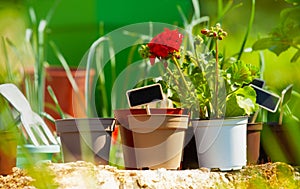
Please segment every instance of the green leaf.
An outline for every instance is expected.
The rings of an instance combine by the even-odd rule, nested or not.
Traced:
[[[229,83],[232,83],[236,85],[241,86],[244,84],[248,84],[249,83],[253,80],[253,75],[251,74],[255,74],[256,75],[253,69],[250,69],[250,67],[242,61],[237,61],[230,66],[226,72],[228,76],[229,74],[230,76],[230,78],[229,78],[231,82]]]
[[[50,87],[52,86],[48,86],[47,89],[49,93],[51,98],[54,102],[56,106],[56,108],[58,112],[61,117],[61,119],[65,119],[66,117],[60,105],[59,104],[55,94],[52,88]]]
[[[256,94],[253,88],[249,87],[250,86],[246,86],[244,87],[239,89],[229,96],[226,103],[226,117],[232,117],[237,116],[250,115],[255,112],[258,108],[257,104],[256,103]]]
[[[287,8],[282,10],[280,14],[280,16],[282,20],[282,21],[286,19],[292,19],[298,22],[299,24],[300,20],[300,16],[299,12],[300,10],[300,6],[295,6],[297,7]]]
[[[267,49],[273,46],[278,44],[278,42],[276,42],[272,39],[274,38],[268,37],[270,38],[263,38],[258,40],[253,44],[252,49],[255,50],[262,50]]]
[[[296,6],[289,8],[283,9],[280,13],[280,24],[275,28],[273,30],[268,37],[260,39],[255,42],[252,47],[253,50],[262,50],[267,49],[274,53],[278,56],[283,52],[287,50],[292,47],[296,48],[299,44],[300,40],[299,34],[300,28],[300,6],[294,3],[299,3],[299,0],[286,0],[287,1],[285,2],[292,3]],[[291,62],[295,62],[298,58],[299,55],[297,53],[291,58]]]
[[[258,40],[253,44],[252,49],[255,50],[261,50],[268,49],[273,52],[278,56],[283,52],[287,50],[290,46],[286,41],[282,41],[278,38],[269,37],[267,38],[263,38]]]
[[[300,56],[300,50],[298,50],[294,55],[291,60],[292,63],[296,62],[299,58]]]
[[[70,82],[72,87],[77,94],[79,93],[78,85],[77,84],[74,78],[71,73],[71,71],[67,62],[56,45],[53,41],[51,41],[49,42],[55,54],[60,61],[62,65],[66,72],[66,74]]]
[[[227,101],[226,106],[226,111],[225,116],[228,117],[232,117],[245,115],[245,110],[239,107],[238,100],[236,95],[231,95]]]

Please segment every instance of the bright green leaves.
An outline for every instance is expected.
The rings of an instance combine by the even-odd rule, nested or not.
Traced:
[[[275,36],[273,37],[263,38],[256,41],[252,46],[253,50],[262,50],[267,49],[271,51],[277,55],[278,56],[283,52],[287,50],[290,47],[289,42],[284,39],[284,37],[279,36],[275,37]]]
[[[224,71],[227,84],[226,82],[227,87],[226,88],[227,92],[226,107],[226,111],[225,116],[228,117],[245,115],[249,115],[256,111],[257,107],[256,102],[256,93],[251,87],[243,85],[249,84],[255,77],[256,79],[259,75],[259,71],[258,68],[252,65],[244,63],[244,62],[240,60],[230,64],[232,65],[225,70]]]
[[[249,84],[254,78],[258,76],[258,68],[248,64],[245,64],[243,61],[239,60],[231,65],[226,71],[226,75],[230,81],[229,80],[230,84],[232,84],[237,86],[241,86],[245,84]]]
[[[249,86],[244,86],[246,87],[240,88],[233,93],[227,97],[226,110],[226,117],[231,117],[245,115],[249,115],[256,111],[258,109],[258,105],[256,103],[256,94],[253,88]]]
[[[300,19],[300,6],[296,4],[296,6],[282,10],[280,14],[280,24],[275,28],[273,30],[268,37],[262,38],[256,41],[252,46],[253,50],[262,50],[267,49],[274,53],[278,56],[282,53],[290,48],[294,48],[297,49],[296,53],[294,54],[290,60],[291,62],[295,62],[299,59],[300,55]],[[299,0],[289,0],[286,2],[293,3],[299,3]]]

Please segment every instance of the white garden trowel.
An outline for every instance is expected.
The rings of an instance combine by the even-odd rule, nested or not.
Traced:
[[[0,85],[0,94],[2,94],[4,98],[8,100],[13,107],[20,113],[20,119],[25,130],[29,138],[35,146],[54,144],[58,144],[58,143],[54,136],[44,121],[37,113],[33,112],[29,103],[25,97],[19,89],[13,84],[7,83],[8,84],[4,84]]]

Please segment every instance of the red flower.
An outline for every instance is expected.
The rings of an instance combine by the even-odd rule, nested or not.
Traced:
[[[183,36],[177,29],[175,30],[170,30],[166,28],[165,27],[165,31],[159,34],[152,39],[148,45],[151,54],[150,61],[153,66],[156,56],[158,58],[167,59],[170,54],[171,56],[174,52],[178,52],[180,48],[182,42]]]

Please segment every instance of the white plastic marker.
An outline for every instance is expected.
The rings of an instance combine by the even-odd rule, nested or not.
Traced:
[[[261,107],[273,113],[277,111],[279,104],[281,98],[277,95],[267,91],[263,89],[252,84],[249,85],[256,91],[256,103]]]
[[[148,104],[150,103],[159,102],[163,100],[163,95],[162,88],[160,84],[153,84],[151,85],[150,85],[142,87],[129,90],[126,93],[128,102],[130,107],[140,106],[142,105],[146,105],[146,108],[147,114],[151,114],[150,109]]]
[[[279,125],[282,125],[283,115],[283,106],[290,100],[293,88],[293,84],[288,85],[284,90],[283,90],[281,94],[280,109],[279,121]]]

